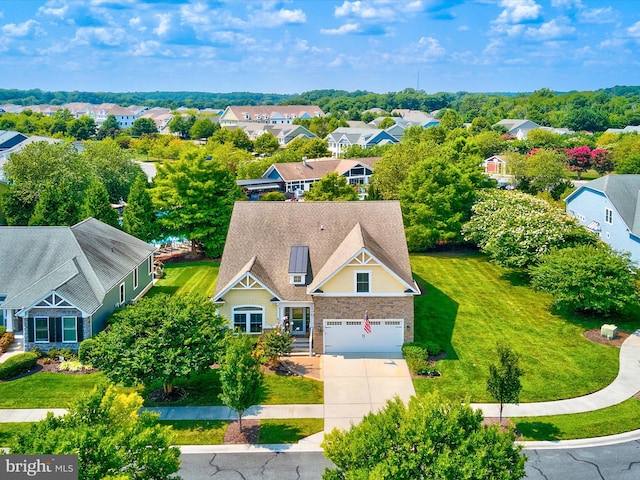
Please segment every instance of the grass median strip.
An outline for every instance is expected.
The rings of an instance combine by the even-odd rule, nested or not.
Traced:
[[[511,419],[522,436],[523,441],[550,441],[589,438],[612,435],[640,429],[640,400],[634,397],[614,406],[594,411],[577,414],[534,417],[520,417]]]

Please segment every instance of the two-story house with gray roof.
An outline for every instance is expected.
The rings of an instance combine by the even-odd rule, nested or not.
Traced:
[[[625,175],[609,175],[598,178],[580,186],[566,198],[566,209],[568,213],[578,219],[581,224],[598,235],[615,250],[630,252],[633,260],[640,263],[640,209],[638,203],[640,199],[640,174],[627,174]]]
[[[0,227],[0,251],[2,255],[2,267],[0,271],[0,322],[10,331],[24,333],[24,347],[26,351],[36,348],[46,351],[52,348],[66,348],[77,351],[80,342],[105,328],[107,317],[117,308],[142,296],[153,284],[153,255],[155,247],[93,218],[90,218],[71,227],[58,226]]]
[[[230,320],[233,328],[249,334],[260,334],[278,325],[286,324],[299,344],[316,353],[357,352],[400,352],[403,343],[414,340],[414,297],[421,292],[412,276],[399,201],[368,201],[364,202],[236,202],[231,219],[213,299],[219,306],[219,313]]]

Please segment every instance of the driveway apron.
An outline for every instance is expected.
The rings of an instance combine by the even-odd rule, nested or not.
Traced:
[[[401,354],[360,353],[356,354],[346,353],[342,354],[323,354],[324,388],[325,432],[330,432],[333,428],[348,429],[353,424],[358,424],[366,414],[379,410],[389,400],[397,396],[406,402],[415,394],[408,367]]]

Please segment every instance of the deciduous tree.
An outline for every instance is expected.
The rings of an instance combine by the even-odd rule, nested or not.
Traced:
[[[267,132],[257,137],[254,142],[254,151],[259,154],[272,154],[276,152],[279,148],[279,143],[277,138],[271,133]]]
[[[253,354],[254,341],[247,334],[238,334],[228,338],[226,350],[220,368],[220,379],[222,392],[219,397],[226,406],[237,411],[240,431],[242,432],[242,417],[246,409],[258,403],[260,396],[260,388],[263,378],[259,363]]]
[[[128,196],[127,204],[123,212],[122,227],[125,232],[147,242],[154,240],[158,235],[158,230],[156,214],[149,191],[149,185],[146,176],[141,174],[137,177],[132,186]]]
[[[118,214],[116,210],[112,208],[109,200],[108,193],[104,185],[95,179],[90,185],[84,196],[81,214],[81,218],[84,219],[91,217],[95,218],[105,223],[114,227],[119,228]]]
[[[305,200],[310,201],[351,201],[359,199],[358,193],[355,187],[349,184],[346,178],[336,172],[332,172],[325,175],[311,186],[309,191],[305,193]]]
[[[202,156],[192,159],[187,158],[172,162],[166,162],[159,166],[154,181],[155,186],[151,191],[152,199],[158,212],[158,222],[167,235],[190,239],[192,243],[192,249],[195,254],[197,245],[202,245],[207,255],[217,257],[221,255],[226,237],[234,202],[243,196],[236,183],[235,177],[227,165],[218,160],[208,160]]]
[[[158,128],[153,119],[149,118],[142,117],[136,119],[133,123],[130,129],[130,133],[132,137],[140,137],[144,135],[153,135],[158,134]]]
[[[524,372],[519,366],[519,359],[518,355],[506,346],[498,343],[497,348],[498,363],[489,365],[489,376],[487,380],[487,391],[499,404],[499,421],[502,422],[502,418],[503,408],[505,403],[511,403],[518,404],[519,400],[519,395],[522,387],[520,379]]]
[[[170,429],[157,423],[157,414],[140,411],[143,401],[136,393],[125,394],[117,392],[115,387],[101,384],[88,395],[80,396],[64,416],[56,417],[51,413],[44,419],[9,440],[11,454],[21,455],[46,454],[77,454],[79,471],[75,472],[80,480],[125,479],[150,480],[168,480],[174,478],[180,464],[180,449],[171,446],[173,436]]]
[[[445,401],[432,394],[412,398],[407,406],[398,398],[387,402],[386,406],[376,413],[370,413],[357,425],[346,432],[336,429],[326,434],[322,445],[326,455],[335,465],[336,469],[325,469],[323,480],[388,479],[401,480],[462,478],[472,480],[501,479],[506,480],[518,480],[525,476],[524,466],[526,459],[520,452],[522,448],[514,444],[515,435],[512,430],[500,432],[498,425],[483,427],[481,411],[473,411],[469,405]]]
[[[542,257],[539,264],[530,269],[533,287],[538,290],[550,293],[554,298],[555,305],[573,310],[605,315],[617,312],[622,312],[630,305],[638,304],[638,296],[637,265],[631,260],[628,254],[622,254],[612,251],[610,247],[602,242],[594,245],[587,245],[555,250]]]
[[[222,341],[228,330],[228,321],[215,314],[216,307],[206,296],[190,295],[174,295],[158,294],[141,300],[113,313],[108,328],[90,339],[94,342],[88,360],[103,371],[110,380],[128,386],[162,384],[165,394],[172,394],[175,381],[195,373],[205,371],[219,359],[222,347]]]

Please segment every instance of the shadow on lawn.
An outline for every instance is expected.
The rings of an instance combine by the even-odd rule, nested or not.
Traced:
[[[521,422],[516,422],[516,429],[522,436],[528,440],[541,441],[552,441],[559,440],[562,432],[554,425],[550,423],[535,421],[525,421]]]
[[[156,295],[162,294],[173,295],[179,290],[179,286],[160,286],[156,284],[146,295],[148,297],[152,297]]]
[[[459,304],[443,292],[419,276],[413,275],[423,294],[415,298],[414,304],[415,326],[415,342],[421,342],[436,341],[446,353],[446,359],[457,361],[458,357],[452,344],[452,338],[458,311]]]

